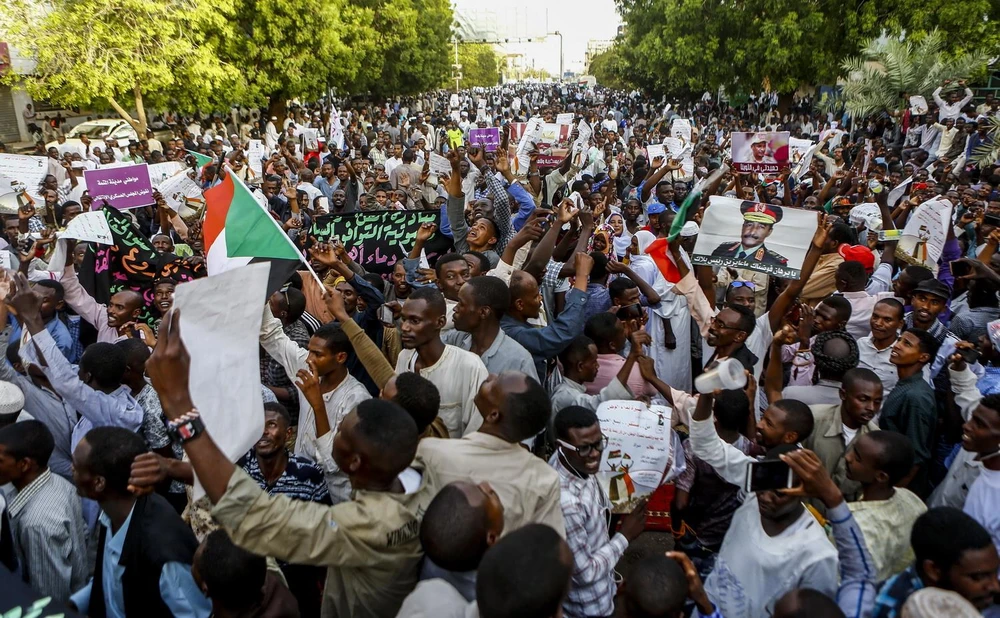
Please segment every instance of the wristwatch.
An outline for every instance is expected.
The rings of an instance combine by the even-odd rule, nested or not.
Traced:
[[[174,420],[169,422],[167,426],[167,432],[172,441],[178,444],[183,444],[191,440],[204,433],[205,429],[204,423],[200,417],[200,413],[196,409],[192,409],[191,411]]]

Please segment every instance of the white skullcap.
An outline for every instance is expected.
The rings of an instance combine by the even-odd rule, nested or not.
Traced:
[[[22,392],[18,386],[10,382],[0,381],[0,416],[6,416],[18,414],[24,408],[24,397]]]
[[[698,235],[700,231],[698,224],[693,221],[689,221],[685,223],[680,232],[680,237],[690,237]]]
[[[966,599],[954,592],[936,588],[924,588],[910,595],[902,608],[901,618],[937,618],[941,617],[956,618],[972,618],[981,616],[980,612],[970,603]]]

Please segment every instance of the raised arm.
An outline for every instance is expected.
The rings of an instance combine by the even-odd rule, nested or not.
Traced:
[[[75,268],[72,264],[68,264],[64,270],[60,281],[64,289],[64,300],[78,315],[99,330],[103,326],[107,324],[107,311],[106,306],[99,304],[80,284]]]
[[[791,282],[773,303],[768,315],[772,331],[777,331],[780,327],[781,321],[794,301],[799,295],[816,266],[821,255],[829,233],[832,229],[834,219],[828,216],[818,215],[821,217],[809,249],[804,260],[799,279]]]

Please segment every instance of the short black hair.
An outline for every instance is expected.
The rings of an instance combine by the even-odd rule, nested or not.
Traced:
[[[557,438],[569,441],[569,430],[591,427],[599,422],[598,418],[595,411],[581,406],[567,406],[556,413],[554,421],[555,434]]]
[[[879,430],[870,432],[865,436],[879,445],[879,452],[876,458],[876,468],[883,471],[889,476],[889,484],[894,486],[910,472],[914,463],[915,453],[912,443],[908,437],[896,432]]]
[[[199,556],[198,572],[206,587],[212,602],[230,610],[239,610],[251,608],[261,600],[267,572],[266,559],[250,552],[234,544],[226,532],[220,528],[211,532],[203,542],[203,549]]]
[[[784,412],[786,416],[784,422],[785,430],[797,433],[797,440],[801,442],[807,439],[812,433],[814,426],[814,418],[808,405],[800,401],[792,399],[782,399],[775,402],[773,405]]]
[[[720,395],[716,397],[713,406],[714,415],[719,424],[723,429],[731,431],[741,431],[746,429],[750,410],[750,401],[745,391],[737,389],[722,390]]]
[[[551,402],[546,391],[535,378],[522,373],[527,389],[523,392],[507,392],[501,411],[508,427],[512,430],[509,438],[518,442],[535,436],[545,429],[551,417]]]
[[[326,348],[332,352],[337,353],[343,352],[349,354],[354,350],[348,336],[343,330],[340,324],[335,322],[330,322],[320,326],[312,336],[324,340]]]
[[[782,614],[789,618],[844,618],[845,614],[834,599],[825,594],[810,588],[796,588],[785,593],[779,600],[791,596],[797,598],[797,611],[792,614]]]
[[[448,253],[438,258],[438,259],[434,267],[436,276],[440,279],[443,266],[452,262],[461,261],[466,264],[463,254],[452,252],[454,253]],[[416,289],[422,289],[421,287]]]
[[[480,307],[485,306],[490,308],[497,320],[501,319],[509,308],[511,300],[510,290],[505,282],[501,278],[490,276],[478,276],[470,279],[466,283],[471,289],[475,303]]]
[[[932,279],[935,277],[934,273],[924,266],[911,265],[904,268],[902,272],[910,278],[914,285],[914,286],[926,280]]]
[[[656,618],[679,615],[683,608],[687,598],[687,585],[684,571],[676,561],[660,554],[653,554],[645,557],[629,569],[625,585],[625,602],[629,618]]]
[[[852,314],[852,306],[849,300],[842,296],[834,294],[827,297],[820,302],[834,309],[838,319],[845,322],[849,320]]]
[[[137,433],[121,427],[105,426],[91,429],[84,437],[90,447],[90,455],[87,464],[93,473],[105,478],[107,487],[111,492],[121,495],[128,493],[128,482],[131,475],[131,465],[135,458],[148,451],[145,441]]]
[[[445,297],[439,289],[430,286],[414,287],[410,295],[406,300],[420,300],[425,301],[432,310],[439,315],[443,316],[446,314],[447,308]],[[457,256],[462,260],[461,256]]]
[[[286,301],[288,315],[286,320],[293,322],[301,318],[306,309],[306,300],[304,294],[298,289],[290,286],[285,289],[284,294]]]
[[[593,265],[589,275],[591,281],[602,279],[607,275],[607,271],[608,257],[604,254],[598,251],[593,251],[589,254],[593,261]]]
[[[917,518],[913,525],[910,540],[916,558],[915,562],[918,573],[922,573],[922,563],[926,560],[931,560],[941,571],[947,571],[958,562],[966,551],[982,549],[993,545],[992,538],[982,525],[960,509],[945,506],[932,508]]]
[[[422,434],[437,417],[440,406],[440,392],[434,383],[415,372],[408,371],[395,375],[397,394],[392,400],[410,414],[416,424],[418,433]]]
[[[842,262],[837,268],[836,276],[842,278],[853,288],[859,288],[863,290],[869,277],[864,267],[860,262],[851,260]]]
[[[124,352],[127,366],[130,366],[142,368],[151,355],[149,348],[143,340],[134,338],[129,338],[118,341],[114,344]]]
[[[36,286],[42,287],[53,290],[57,301],[63,300],[65,293],[64,288],[60,282],[48,279],[44,279],[39,281],[35,282]]]
[[[290,426],[292,423],[291,417],[289,412],[285,406],[277,402],[265,402],[263,406],[264,411],[266,412],[270,411],[275,413],[284,420],[286,424]]]
[[[95,342],[85,349],[80,360],[80,367],[92,376],[99,386],[103,388],[116,388],[120,386],[127,368],[127,362],[125,351],[114,344],[106,342]]]
[[[541,618],[556,614],[568,590],[573,568],[571,560],[568,564],[565,557],[566,547],[562,537],[549,526],[533,523],[522,527],[507,534],[488,550],[479,566],[476,584],[476,596],[481,618]]]
[[[356,429],[359,435],[371,450],[369,454],[379,453],[378,459],[373,459],[374,467],[394,476],[398,475],[412,462],[415,455],[419,438],[416,423],[406,411],[395,403],[378,399],[369,399],[358,404],[356,411],[358,418]]]
[[[619,277],[614,279],[609,283],[608,288],[610,297],[613,299],[621,298],[627,291],[638,287],[637,284],[626,277]]]
[[[909,328],[904,332],[911,333],[918,338],[919,344],[919,348],[921,352],[929,355],[931,359],[928,363],[933,362],[940,348],[941,344],[936,338],[927,331],[917,328]]]
[[[897,319],[900,320],[905,316],[905,307],[900,301],[895,298],[884,298],[875,303],[876,306],[881,304],[890,307],[897,312]]]
[[[849,225],[841,221],[836,221],[833,225],[828,238],[837,242],[837,246],[843,244],[856,245],[858,240],[856,231]]]
[[[738,324],[738,328],[749,336],[755,330],[756,324],[756,317],[754,311],[749,308],[742,305],[734,304],[727,304],[726,308],[737,312],[740,316]]]
[[[596,346],[595,342],[585,335],[578,335],[559,353],[558,358],[565,371],[588,357],[589,353],[589,347],[592,345]]]
[[[587,319],[584,329],[584,334],[600,346],[600,344],[610,343],[622,326],[617,316],[608,312],[602,312],[593,315]]]
[[[845,390],[850,388],[856,384],[864,383],[869,384],[882,384],[881,380],[875,372],[869,369],[861,367],[856,367],[844,373],[842,380],[842,385]]]
[[[463,257],[470,256],[474,257],[479,263],[481,273],[485,274],[491,270],[492,266],[490,260],[486,255],[478,251],[468,250],[463,254]],[[494,229],[496,229],[496,224],[491,220],[485,217],[479,217],[489,221],[494,225]]]
[[[486,537],[488,525],[485,509],[472,507],[457,481],[446,485],[436,494],[424,513],[419,530],[420,541],[426,555],[437,566],[450,571],[459,572],[473,571],[478,568],[481,561],[488,548]]]
[[[54,439],[52,434],[45,424],[37,420],[20,421],[0,429],[0,445],[3,445],[8,454],[16,460],[31,459],[41,468],[45,468],[54,449]]]

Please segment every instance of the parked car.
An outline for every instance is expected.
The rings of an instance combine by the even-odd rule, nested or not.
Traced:
[[[85,135],[93,142],[101,143],[107,138],[112,138],[118,141],[119,146],[125,146],[128,142],[133,140],[138,141],[137,133],[124,119],[97,119],[83,122],[72,128],[66,135],[66,144],[81,145],[80,136]],[[171,135],[170,129],[154,131],[154,135],[158,140],[170,139]],[[46,148],[58,147],[58,141],[53,141],[46,144]]]

